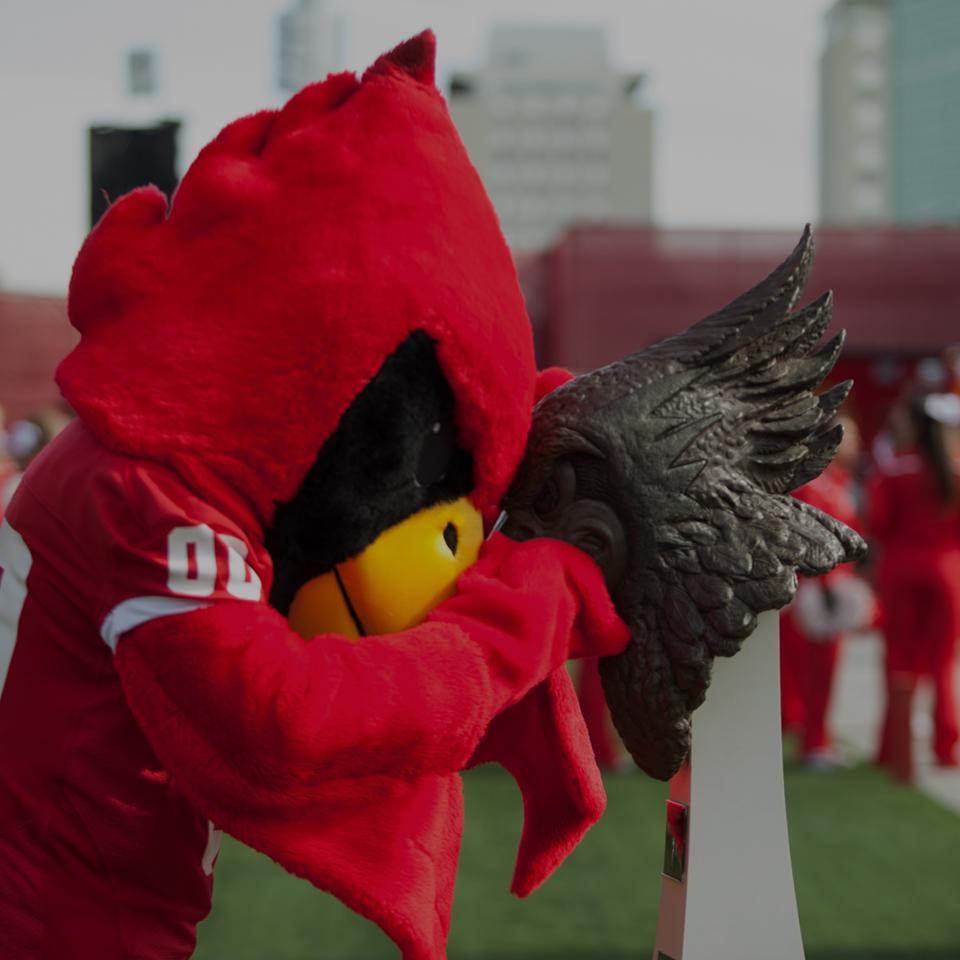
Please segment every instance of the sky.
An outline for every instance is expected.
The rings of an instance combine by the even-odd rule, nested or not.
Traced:
[[[442,85],[452,70],[471,70],[482,63],[491,26],[501,23],[591,23],[606,27],[614,66],[648,76],[645,100],[655,111],[654,219],[664,226],[773,227],[795,230],[816,216],[816,131],[817,63],[823,36],[823,17],[830,0],[514,0],[330,0],[327,6],[344,17],[345,67],[360,70],[394,44],[430,25],[438,36],[438,78]],[[0,0],[0,285],[7,289],[60,293],[66,289],[71,264],[87,227],[86,127],[93,122],[151,122],[165,115],[188,116],[182,139],[181,169],[219,128],[238,115],[283,102],[275,86],[275,22],[290,0]],[[159,51],[162,91],[156,101],[135,103],[123,94],[124,55],[132,46],[150,45]]]

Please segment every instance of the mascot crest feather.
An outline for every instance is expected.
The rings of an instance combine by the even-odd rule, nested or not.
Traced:
[[[62,392],[103,443],[120,452],[160,459],[192,474],[208,466],[248,498],[261,524],[270,520],[274,503],[290,497],[339,419],[388,355],[413,331],[422,330],[436,341],[438,360],[457,400],[458,432],[477,464],[473,502],[490,516],[519,462],[529,424],[535,373],[530,332],[512,262],[494,212],[434,83],[435,39],[429,30],[378,59],[360,79],[346,72],[306,88],[279,110],[255,113],[227,126],[189,168],[170,204],[158,189],[144,186],[113,203],[89,237],[74,266],[68,311],[83,340],[57,371]],[[289,416],[279,427],[276,410],[286,408]]]

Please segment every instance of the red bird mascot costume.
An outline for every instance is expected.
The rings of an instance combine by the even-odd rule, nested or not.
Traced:
[[[228,126],[192,164],[170,204],[155,188],[140,188],[111,205],[76,260],[68,308],[82,341],[59,369],[58,381],[80,418],[31,466],[0,530],[0,955],[6,960],[170,960],[191,955],[197,922],[208,912],[219,828],[226,830],[378,923],[411,960],[444,957],[462,822],[461,768],[492,759],[506,764],[524,791],[525,821],[513,889],[524,895],[550,874],[602,810],[603,793],[563,664],[569,656],[613,654],[628,641],[592,559],[549,539],[516,544],[496,534],[479,545],[523,452],[536,385],[530,333],[509,252],[433,80],[434,40],[427,32],[380,59],[361,79],[343,73],[304,90],[280,110],[257,113]],[[463,571],[455,588],[430,570]]]

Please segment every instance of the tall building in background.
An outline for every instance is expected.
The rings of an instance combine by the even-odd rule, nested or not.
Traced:
[[[837,0],[826,15],[826,40],[820,66],[820,214],[822,221],[842,225],[864,225],[888,222],[913,224],[960,221],[960,34],[960,2],[956,0]]]
[[[498,211],[508,241],[515,250],[528,251],[542,248],[573,222],[650,221],[652,214],[653,117],[640,100],[643,76],[619,74],[609,62],[605,33],[601,28],[554,26],[504,26],[493,29],[486,62],[476,74],[454,74],[450,87],[450,107],[454,121]]]
[[[94,226],[112,202],[129,191],[147,184],[154,184],[170,197],[178,184],[177,164],[181,119],[165,115],[159,50],[152,46],[136,46],[127,50],[124,59],[123,105],[114,107],[111,123],[93,123],[88,128],[89,226]]]
[[[890,19],[892,31],[893,109],[895,132],[892,143],[894,213],[899,222],[960,221],[960,2],[956,0],[891,0]]]
[[[296,0],[295,5],[279,17],[279,87],[291,94],[309,83],[323,79],[330,73],[343,69],[343,19],[328,12],[326,0]]]
[[[892,128],[891,27],[888,0],[838,0],[828,12],[826,20],[826,40],[820,63],[820,123],[819,156],[820,218],[826,222],[841,225],[866,224],[888,222],[893,216]]]

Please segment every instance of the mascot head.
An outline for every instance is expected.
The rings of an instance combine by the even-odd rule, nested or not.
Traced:
[[[256,113],[226,127],[189,168],[171,202],[153,186],[135,190],[112,205],[85,242],[74,267],[68,309],[82,341],[57,372],[62,391],[91,431],[110,449],[166,463],[214,503],[238,504],[263,530],[276,567],[271,601],[306,635],[326,628],[353,635],[398,629],[417,621],[451,589],[457,573],[475,559],[482,533],[481,514],[489,521],[520,459],[530,421],[535,375],[531,337],[513,264],[493,210],[434,83],[435,37],[427,31],[380,58],[360,79],[346,72],[306,88],[279,110]]]
[[[468,500],[489,518],[519,462],[529,424],[535,373],[530,333],[512,261],[490,202],[463,148],[434,79],[435,38],[428,30],[380,58],[360,79],[346,72],[304,89],[279,110],[260,112],[232,123],[195,159],[171,201],[152,186],[136,190],[113,203],[84,244],[75,264],[69,295],[70,318],[83,338],[57,372],[62,392],[100,441],[117,451],[168,463],[196,484],[224,483],[245,500],[263,528],[270,528],[278,505],[292,500],[346,413],[393,356],[405,377],[441,378],[450,398],[456,445],[469,459]],[[390,397],[401,433],[408,406],[425,403],[414,382],[409,405],[402,390]],[[392,425],[379,421],[371,428],[390,435]]]

